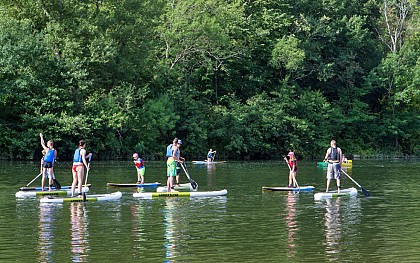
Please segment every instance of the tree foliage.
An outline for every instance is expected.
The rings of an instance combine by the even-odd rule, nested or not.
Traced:
[[[70,159],[77,140],[86,139],[89,147],[101,159],[125,158],[135,151],[150,159],[162,159],[166,146],[175,136],[184,140],[183,154],[191,158],[203,158],[209,147],[217,150],[220,157],[235,159],[277,159],[285,152],[293,149],[302,157],[319,157],[331,139],[335,138],[346,153],[373,153],[420,154],[420,122],[420,59],[419,8],[416,1],[406,0],[320,1],[298,0],[271,1],[267,0],[198,0],[180,1],[113,0],[109,1],[43,0],[39,1],[5,0],[0,3],[0,145],[3,149],[0,159],[30,159],[40,157],[39,132],[56,142],[60,159]]]

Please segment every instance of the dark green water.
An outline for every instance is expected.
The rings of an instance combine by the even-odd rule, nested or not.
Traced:
[[[31,163],[0,163],[0,210],[0,262],[201,262],[420,262],[420,213],[418,184],[419,176],[419,162],[387,161],[354,161],[354,167],[346,171],[365,188],[369,190],[372,196],[366,199],[360,191],[358,198],[345,198],[319,202],[313,201],[313,193],[261,192],[261,186],[285,186],[287,182],[287,166],[281,162],[224,163],[211,166],[188,164],[190,175],[199,185],[199,191],[228,189],[228,196],[216,198],[179,198],[142,200],[131,197],[135,189],[106,188],[106,182],[136,182],[136,172],[132,162],[93,162],[88,181],[92,184],[91,193],[122,191],[124,195],[120,201],[81,204],[77,203],[58,205],[40,205],[38,199],[16,200],[15,195],[19,188],[30,182],[38,173],[38,165]],[[312,185],[316,187],[316,192],[325,190],[325,171],[316,167],[316,162],[299,162],[298,181],[300,185]],[[146,162],[146,182],[165,182],[165,164],[161,162]],[[63,186],[71,182],[70,163],[61,163],[55,167],[57,178]],[[343,181],[343,187],[355,186],[349,179]],[[41,185],[38,179],[32,186]]]

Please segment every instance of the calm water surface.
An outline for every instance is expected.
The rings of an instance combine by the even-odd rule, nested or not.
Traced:
[[[140,260],[144,262],[365,262],[420,262],[420,213],[418,184],[419,176],[419,162],[389,161],[354,161],[354,167],[346,171],[365,188],[369,190],[372,196],[367,198],[360,192],[357,198],[345,198],[315,202],[312,193],[261,192],[261,186],[285,186],[287,182],[287,166],[280,162],[225,163],[210,166],[188,164],[190,175],[199,185],[200,191],[228,189],[228,196],[215,198],[179,198],[144,200],[133,198],[132,194],[136,189],[106,188],[106,182],[136,182],[136,171],[131,162],[92,162],[88,180],[92,184],[91,193],[107,193],[119,190],[124,194],[120,201],[92,203],[77,203],[58,205],[40,205],[38,199],[15,199],[15,193],[29,182],[38,174],[38,165],[33,163],[18,163],[0,162],[0,251],[0,262],[132,262]],[[325,170],[316,167],[316,162],[299,162],[298,181],[300,185],[312,185],[316,187],[316,192],[325,190]],[[165,182],[165,164],[161,162],[146,162],[146,182]],[[59,163],[56,167],[56,176],[63,186],[71,183],[70,163]],[[346,187],[355,186],[348,178],[341,183]],[[31,185],[40,185],[39,179]]]

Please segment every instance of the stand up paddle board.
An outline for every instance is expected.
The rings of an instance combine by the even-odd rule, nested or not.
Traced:
[[[313,186],[309,186],[291,187],[268,187],[264,186],[263,185],[262,190],[267,191],[312,191],[316,188]]]
[[[346,197],[357,196],[358,192],[356,188],[352,187],[353,188],[341,189],[339,194],[337,191],[325,192],[315,193],[314,198],[316,200],[320,200],[324,199],[342,197]]]
[[[191,184],[192,183],[186,183],[178,185],[174,185],[173,189],[176,191],[195,191],[198,189],[194,189]],[[167,192],[167,186],[159,186],[161,187],[157,187],[156,192]]]
[[[88,195],[87,194],[85,199],[83,196],[74,197],[58,198],[49,198],[47,197],[39,199],[41,203],[55,203],[76,202],[86,202],[107,201],[111,201],[118,200],[122,197],[122,193],[120,192],[113,192],[115,193],[108,194]]]
[[[42,189],[42,187],[22,187],[18,190],[23,191],[41,191]],[[71,186],[61,186],[61,188],[59,189],[58,190],[65,190],[71,189]],[[83,185],[83,187],[91,187],[91,184],[85,184],[87,185]],[[44,187],[44,191],[48,191],[49,189],[48,187]],[[56,188],[54,187],[50,188],[53,190],[57,190]]]
[[[215,164],[226,163],[226,161],[215,161],[211,162],[205,161],[192,161],[193,164]]]
[[[16,197],[19,198],[33,197],[42,196],[67,196],[71,195],[71,189],[64,189],[66,190],[62,190],[48,191],[49,190],[43,191],[20,191],[15,194]],[[86,186],[82,188],[82,192],[87,192],[89,191],[89,187],[86,187]],[[76,188],[75,193],[78,194],[78,190]]]
[[[205,197],[222,196],[227,195],[227,191],[225,188],[224,190],[216,191],[195,192],[179,192],[175,191],[171,192],[159,192],[161,193],[155,192],[146,192],[134,193],[133,196],[134,197],[146,199],[156,198],[161,197]]]
[[[141,184],[133,183],[107,183],[107,186],[110,187],[157,187],[161,185],[161,183],[157,182],[153,183],[145,183]]]

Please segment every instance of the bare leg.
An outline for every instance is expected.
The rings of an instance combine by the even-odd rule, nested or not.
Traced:
[[[326,190],[326,192],[328,192],[330,184],[330,179],[327,179]]]
[[[42,176],[42,180],[41,185],[42,191],[44,191],[45,183],[46,172],[46,168],[43,168],[42,174],[43,172]]]
[[[79,166],[81,167],[81,171],[78,172],[78,194],[81,195],[82,193],[82,187],[84,175],[84,168],[83,166]]]
[[[338,194],[340,191],[340,179],[337,178],[336,181]]]

